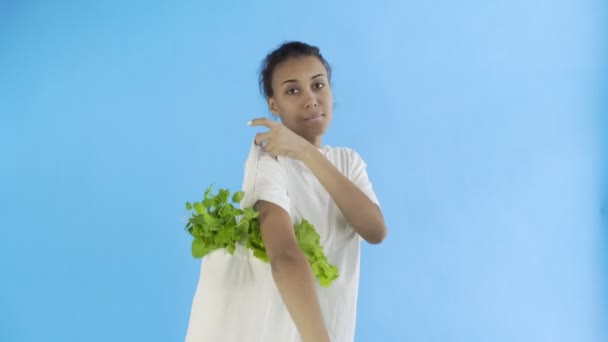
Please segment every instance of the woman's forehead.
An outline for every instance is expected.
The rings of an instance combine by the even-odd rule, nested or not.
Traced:
[[[302,81],[311,79],[320,74],[327,76],[327,72],[323,64],[316,56],[308,56],[304,57],[291,58],[279,64],[274,71],[273,81],[282,83],[288,80]]]

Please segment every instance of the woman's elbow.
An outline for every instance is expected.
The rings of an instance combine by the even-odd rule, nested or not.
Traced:
[[[296,244],[296,247],[286,248],[282,252],[275,255],[269,259],[270,264],[273,275],[278,275],[282,274],[286,271],[288,272],[293,271],[294,267],[300,264],[304,261],[306,261],[306,257]]]
[[[382,224],[377,227],[369,232],[364,236],[362,236],[368,243],[373,244],[378,244],[382,243],[385,239],[387,235],[387,230],[386,225]]]

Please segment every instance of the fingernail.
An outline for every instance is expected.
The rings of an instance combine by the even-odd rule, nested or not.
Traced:
[[[252,122],[251,120],[246,123],[248,124],[246,125],[251,126]]]

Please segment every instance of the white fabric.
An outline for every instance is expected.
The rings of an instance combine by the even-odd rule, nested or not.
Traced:
[[[245,169],[243,188],[245,195],[240,207],[251,207],[257,200],[261,199],[275,203],[289,212],[293,222],[299,222],[303,217],[312,223],[319,234],[321,243],[330,263],[338,266],[340,276],[329,288],[323,288],[315,281],[316,288],[323,314],[332,342],[354,342],[357,298],[359,283],[360,251],[361,238],[348,223],[326,191],[314,175],[302,162],[284,157],[273,158],[252,143]],[[200,278],[194,297],[185,342],[300,342],[301,338],[282,300],[272,277],[270,266],[254,257],[251,251],[239,246],[233,256],[222,250],[215,251],[202,258]],[[354,150],[347,148],[335,148],[327,146],[319,150],[339,170],[364,192],[375,204],[380,205],[367,175],[365,162]]]

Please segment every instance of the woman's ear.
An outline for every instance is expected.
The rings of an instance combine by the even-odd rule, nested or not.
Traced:
[[[267,100],[269,109],[272,113],[274,115],[278,117],[280,117],[280,112],[277,104],[273,97],[269,97]]]

